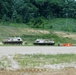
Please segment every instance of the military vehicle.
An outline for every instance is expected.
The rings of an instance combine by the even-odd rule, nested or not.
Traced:
[[[45,39],[36,39],[36,41],[32,44],[37,45],[55,45],[55,42],[53,40]]]
[[[22,44],[23,42],[21,38],[19,37],[9,37],[5,39],[1,42],[4,44]]]

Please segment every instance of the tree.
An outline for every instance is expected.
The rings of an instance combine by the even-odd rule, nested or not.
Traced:
[[[1,21],[5,16],[6,21],[8,21],[8,19],[12,21],[12,22],[16,21],[14,22],[20,22],[29,23],[27,22],[31,21],[36,18],[43,17],[47,19],[55,18],[62,17],[60,18],[65,17],[66,17],[66,13],[68,13],[68,17],[72,18],[76,18],[76,1],[74,0],[0,0],[0,17]]]

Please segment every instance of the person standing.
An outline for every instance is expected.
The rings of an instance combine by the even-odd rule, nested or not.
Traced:
[[[58,42],[58,46],[60,46],[60,42]]]

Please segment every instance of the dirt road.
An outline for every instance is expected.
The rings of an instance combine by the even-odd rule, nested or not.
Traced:
[[[71,47],[59,47],[55,46],[57,47],[53,46],[0,46],[0,55],[4,55],[15,54],[76,54],[76,47],[75,46]]]
[[[55,46],[57,47],[53,46],[0,46],[0,56],[3,55],[7,55],[7,56],[11,54],[13,55],[16,54],[76,54],[76,47],[59,47]],[[55,70],[47,68],[46,70],[44,69],[36,68],[38,69],[34,68],[30,68],[22,70],[22,69],[14,71],[2,69],[0,69],[0,75],[76,75],[76,68],[72,67],[66,67],[63,69],[57,69]]]
[[[76,75],[76,69],[72,68],[66,68],[59,70],[61,69],[57,70],[47,69],[42,69],[32,68],[28,68],[30,69],[17,70],[15,71],[11,71],[7,70],[9,71],[5,70],[0,70],[0,75]]]

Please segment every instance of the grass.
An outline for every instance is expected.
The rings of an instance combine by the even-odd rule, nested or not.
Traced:
[[[71,39],[66,37],[67,38],[61,37],[53,33],[55,31],[63,30],[66,31],[67,29],[66,28],[66,24],[65,26],[66,22],[66,19],[64,18],[59,18],[55,19],[49,20],[45,22],[44,29],[42,28],[32,28],[28,25],[21,23],[15,23],[3,22],[5,23],[1,22],[0,25],[0,40],[1,42],[4,38],[9,37],[13,37],[11,36],[16,37],[17,36],[22,38],[24,42],[25,41],[26,41],[31,44],[37,39],[40,38],[47,39],[51,39],[51,38],[55,40],[55,41],[57,44],[59,40],[60,43],[66,43],[64,42],[68,43],[72,43],[75,44],[76,42],[76,40]],[[76,24],[75,19],[70,19],[72,18],[68,19],[68,23],[67,23],[69,27],[67,28],[70,28],[69,32],[73,30],[76,30],[75,27],[76,29]],[[45,31],[50,32],[48,34],[44,32]],[[53,28],[50,28],[50,26],[53,26]],[[43,32],[40,32],[41,31]]]
[[[30,55],[23,55],[17,54],[19,55],[15,55],[14,59],[23,67],[38,67],[36,66],[40,67],[41,65],[41,67],[45,65],[54,64],[65,63],[69,63],[76,62],[76,55],[74,54],[66,54],[52,55],[46,55],[42,54],[34,55],[36,54]]]
[[[58,30],[63,31],[76,32],[76,20],[72,18],[55,18],[48,20],[44,20],[44,28],[41,28],[42,29],[50,29],[56,30],[60,31]],[[34,24],[33,23],[29,24],[19,23],[14,23],[6,22],[2,22],[1,21],[0,26],[10,26],[14,27],[27,28],[32,28],[30,27]],[[40,28],[36,28],[39,29],[40,29]]]
[[[68,43],[72,43],[75,44],[76,42],[75,40],[68,38],[66,38],[60,37],[52,33],[51,34],[39,35],[30,35],[22,36],[20,37],[25,38],[23,39],[28,41],[29,44],[29,39],[31,43],[38,38],[49,39],[54,39],[54,40],[56,43],[57,45],[58,41],[61,43],[66,43],[64,42]]]
[[[67,42],[65,43],[71,43],[75,44],[76,42],[76,40],[75,40],[68,38],[60,37],[55,34],[54,34],[52,30],[42,30],[43,31],[48,31],[49,33],[50,34],[45,34],[40,32],[39,30],[41,30],[41,29],[25,28],[16,27],[6,26],[0,26],[0,40],[1,42],[4,38],[8,37],[12,37],[12,36],[16,37],[17,36],[22,38],[24,40],[22,41],[27,41],[29,43],[33,43],[36,39],[40,38],[47,39],[54,39],[57,44],[58,40],[59,42],[63,43]],[[34,30],[33,31],[33,32],[30,31]]]
[[[23,23],[18,23],[6,22],[1,22],[0,25],[1,26],[14,27],[27,28],[29,28],[29,26]]]
[[[76,32],[76,20],[71,18],[65,19],[67,18],[57,18],[49,20],[46,22],[45,28],[49,29],[48,28],[55,30],[58,30],[59,32],[59,30],[62,31],[63,31]],[[51,27],[52,25],[52,29]],[[67,23],[66,24],[66,22],[67,22]]]

